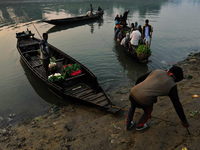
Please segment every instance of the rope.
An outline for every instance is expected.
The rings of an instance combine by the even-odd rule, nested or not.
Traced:
[[[167,120],[160,118],[152,116],[149,118],[153,118],[161,120],[166,122],[170,122],[176,124],[178,123],[168,120]],[[112,106],[112,108],[115,108],[128,112],[128,109],[126,109],[116,106]],[[141,114],[142,113],[136,112],[137,113]]]

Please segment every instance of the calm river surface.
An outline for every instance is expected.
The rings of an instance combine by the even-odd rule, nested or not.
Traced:
[[[31,23],[24,14],[24,11],[29,16],[41,34],[44,32],[49,32],[49,43],[69,54],[87,67],[97,76],[98,80],[104,89],[111,98],[117,90],[121,89],[125,86],[134,85],[135,80],[141,75],[153,69],[165,69],[178,62],[184,59],[191,53],[200,51],[200,0],[156,0],[152,1],[146,0],[125,0],[121,1],[117,0],[96,0],[92,2],[95,11],[99,5],[105,12],[103,19],[87,24],[68,27],[55,27],[40,20],[45,19],[51,19],[75,16],[86,14],[89,9],[90,1],[82,0],[66,0],[51,2],[54,0],[43,2],[33,2],[25,3],[21,0],[21,3],[3,3],[4,1],[0,0],[0,78],[0,128],[4,126],[8,123],[12,124],[28,117],[35,117],[45,112],[52,105],[62,101],[46,89],[45,85],[41,84],[27,68],[22,61],[16,47],[16,40],[15,36],[16,32],[20,32],[29,28],[39,39],[39,36]],[[121,14],[129,8],[128,21],[131,23],[137,21],[140,25],[144,25],[144,21],[148,18],[154,29],[151,46],[152,52],[151,61],[146,65],[141,64],[131,59],[124,54],[119,46],[114,39],[114,18],[117,14]]]

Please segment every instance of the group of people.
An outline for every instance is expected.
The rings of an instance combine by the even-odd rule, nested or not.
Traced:
[[[119,42],[125,47],[129,50],[132,49],[134,50],[135,49],[139,46],[138,45],[143,43],[150,47],[150,39],[152,32],[152,28],[150,24],[148,19],[145,20],[145,24],[142,28],[136,21],[135,24],[131,22],[131,26],[130,28],[126,26],[125,27],[119,23],[117,25],[116,23],[115,37],[117,40]],[[126,33],[126,36],[124,33],[124,29],[130,29],[130,33]]]
[[[93,7],[91,3],[90,5],[90,11],[88,11],[86,15],[91,16],[93,15]],[[98,12],[102,13],[103,10],[99,5],[97,11]]]
[[[127,22],[126,22],[129,11],[130,10],[128,10],[124,12],[123,17],[121,14],[119,17],[118,13],[115,18],[115,23],[116,25],[120,24],[124,26],[128,25],[127,24]]]

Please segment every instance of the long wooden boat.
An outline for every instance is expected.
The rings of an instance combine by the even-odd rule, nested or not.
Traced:
[[[102,10],[101,12],[99,11],[94,14],[90,16],[86,15],[75,17],[67,18],[59,19],[43,20],[43,22],[44,22],[55,25],[67,25],[79,23],[82,23],[95,20],[99,19],[103,16],[104,12]]]
[[[120,44],[121,43],[117,41],[117,38],[116,41],[120,46],[124,53],[126,53],[126,55],[127,55],[131,58],[141,63],[146,63],[150,60],[147,59],[150,57],[150,54],[142,54],[138,55],[136,51],[138,49],[136,48],[130,48],[124,47],[124,46]],[[124,30],[131,30],[129,29],[131,28],[128,27],[124,28]],[[115,29],[116,31],[116,28]]]
[[[87,68],[79,62],[65,53],[50,44],[49,45],[49,49],[53,57],[55,58],[56,66],[54,69],[54,72],[62,74],[63,72],[63,66],[69,64],[76,64],[80,65],[82,73],[78,75],[74,76],[69,76],[60,82],[51,82],[47,77],[44,68],[41,63],[40,54],[39,47],[40,49],[40,39],[34,38],[34,34],[29,31],[29,33],[25,32],[16,33],[17,43],[17,48],[21,57],[24,62],[36,76],[44,82],[47,86],[49,90],[59,97],[67,100],[71,100],[79,102],[88,104],[99,107],[107,111],[115,113],[120,110],[113,106],[114,105],[104,91],[101,86],[98,82],[96,76]]]
[[[78,27],[85,25],[91,26],[91,24],[96,23],[99,25],[97,26],[101,26],[103,23],[103,18],[99,18],[101,19],[93,20],[89,21],[76,24],[72,24],[63,26],[54,26],[47,31],[48,35],[50,33],[55,33],[56,32],[65,30]]]

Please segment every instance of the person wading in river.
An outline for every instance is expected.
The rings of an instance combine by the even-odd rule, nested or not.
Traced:
[[[41,57],[43,64],[43,68],[44,66],[46,73],[47,78],[48,76],[49,71],[48,66],[50,62],[50,57],[51,57],[49,49],[47,39],[48,41],[48,34],[47,33],[43,33],[43,40],[41,40],[40,45],[41,53]]]
[[[183,127],[188,128],[189,126],[188,122],[186,118],[183,110],[182,105],[179,100],[179,99],[176,82],[180,82],[183,78],[183,72],[181,68],[177,66],[174,66],[167,71],[165,71],[157,69],[150,72],[142,76],[137,79],[136,84],[132,89],[130,93],[129,99],[131,102],[131,106],[127,115],[126,120],[126,129],[129,130],[133,127],[135,123],[132,121],[136,107],[138,108],[142,108],[144,112],[136,126],[136,130],[142,130],[148,127],[147,123],[146,123],[150,116],[153,109],[153,104],[157,102],[157,97],[160,96],[169,96],[178,115],[182,122]]]

